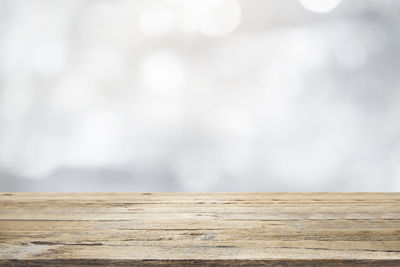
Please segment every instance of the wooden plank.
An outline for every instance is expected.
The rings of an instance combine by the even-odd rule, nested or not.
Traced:
[[[162,264],[169,265],[237,266],[241,265],[264,266],[357,266],[361,265],[376,266],[400,266],[400,194],[396,193],[233,193],[211,194],[165,193],[87,193],[83,194],[63,193],[1,193],[0,198],[0,266],[21,265],[40,266],[45,264],[57,266],[75,265],[88,266],[106,265],[123,266],[158,265]]]

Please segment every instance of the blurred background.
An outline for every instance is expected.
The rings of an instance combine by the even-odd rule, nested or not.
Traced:
[[[89,0],[0,0],[0,191],[183,191],[187,192],[268,191],[400,191],[400,1],[394,0],[141,0]]]

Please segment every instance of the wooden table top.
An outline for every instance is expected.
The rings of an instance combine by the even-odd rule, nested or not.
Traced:
[[[63,266],[70,265],[96,266],[101,265],[134,266],[168,264],[176,266],[199,265],[218,265],[233,266],[237,265],[268,266],[359,266],[363,264],[370,266],[400,266],[400,193],[227,193],[205,194],[169,193],[86,193],[82,194],[62,193],[0,193],[0,265],[6,266],[22,264],[33,266],[47,264]]]

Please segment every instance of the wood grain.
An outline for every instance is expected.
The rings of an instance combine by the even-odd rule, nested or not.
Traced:
[[[380,266],[400,266],[400,194],[396,193],[232,193],[210,194],[160,193],[89,193],[85,194],[45,193],[0,193],[0,265],[6,266],[15,265],[41,266],[45,264],[56,266],[76,265],[85,266],[111,265],[116,266],[196,265],[209,266]]]

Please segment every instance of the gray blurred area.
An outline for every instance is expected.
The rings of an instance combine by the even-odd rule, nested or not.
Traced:
[[[89,1],[85,0],[0,0],[0,191],[173,191],[196,192],[263,191],[400,191],[400,1],[390,0],[203,0],[134,0]]]

